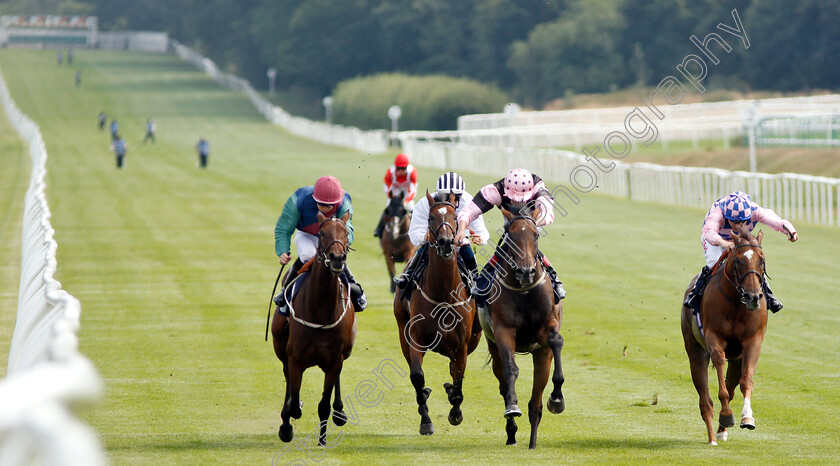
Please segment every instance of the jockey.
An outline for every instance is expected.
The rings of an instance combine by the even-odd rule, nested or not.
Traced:
[[[290,242],[292,234],[297,230],[294,240],[299,255],[285,279],[280,293],[274,297],[274,301],[280,308],[280,314],[288,316],[288,311],[285,300],[284,288],[296,277],[302,266],[316,255],[319,245],[318,235],[320,226],[317,215],[318,211],[329,218],[334,215],[338,218],[349,212],[350,218],[346,224],[348,231],[348,245],[354,241],[354,232],[352,222],[353,209],[350,195],[343,190],[338,179],[331,176],[323,176],[317,180],[314,186],[305,186],[295,191],[286,202],[275,228],[275,250],[281,264],[285,266],[290,260]],[[351,296],[356,312],[360,312],[366,308],[367,302],[364,292],[349,270],[349,266],[345,265],[344,273],[350,285]]]
[[[538,229],[553,222],[554,218],[553,206],[553,199],[541,178],[522,168],[518,168],[510,171],[505,178],[496,182],[483,187],[468,206],[458,216],[458,231],[455,238],[456,244],[463,240],[466,234],[466,229],[468,224],[495,206],[502,208],[516,215],[526,206],[535,204],[540,207],[542,215],[538,223]],[[498,248],[493,256],[484,267],[476,283],[476,288],[474,294],[478,307],[487,307],[487,294],[497,266],[501,259]],[[565,298],[566,294],[562,283],[558,279],[555,271],[546,257],[538,250],[537,255],[552,280],[555,296],[555,302]],[[500,242],[504,241],[503,237]]]
[[[705,220],[701,233],[701,240],[704,250],[706,263],[697,279],[694,287],[687,296],[684,302],[685,307],[692,309],[697,305],[710,276],[711,269],[717,262],[724,250],[731,250],[735,247],[732,241],[732,227],[736,224],[745,224],[748,230],[752,231],[758,221],[778,231],[785,233],[788,237],[789,241],[794,242],[798,240],[798,235],[792,223],[779,217],[773,210],[763,208],[751,200],[749,195],[740,191],[735,191],[727,196],[719,199],[714,203],[706,215]],[[782,303],[774,297],[766,279],[762,278],[762,282],[767,302],[767,307],[774,313],[782,309]]]
[[[414,166],[409,163],[409,157],[402,153],[396,156],[394,164],[386,172],[384,179],[384,189],[389,200],[393,196],[403,192],[403,202],[406,209],[409,213],[413,211],[415,204],[413,200],[416,194],[417,188],[417,171]],[[387,207],[382,214],[378,224],[374,232],[374,237],[381,237],[387,212]]]
[[[413,279],[415,269],[428,250],[428,244],[425,240],[429,227],[428,220],[430,207],[427,199],[424,195],[417,203],[412,216],[408,234],[411,241],[414,245],[419,247],[403,273],[393,279],[399,288],[404,289]],[[437,182],[434,197],[438,201],[446,199],[450,192],[456,195],[456,215],[461,213],[473,200],[472,196],[466,192],[465,181],[456,172],[449,172],[440,176]],[[459,254],[474,280],[478,273],[477,265],[474,253],[470,245],[470,241],[463,239],[460,243],[456,243],[459,247]],[[479,245],[486,244],[490,236],[484,223],[483,216],[481,214],[468,225],[474,234],[471,239],[472,243]],[[410,290],[406,290],[403,296],[408,296]]]

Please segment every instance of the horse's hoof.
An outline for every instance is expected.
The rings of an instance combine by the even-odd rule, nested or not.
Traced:
[[[461,411],[459,409],[456,414],[454,409],[450,411],[448,418],[449,422],[452,426],[456,426],[462,423],[463,419],[463,415]]]
[[[509,419],[512,418],[518,417],[522,415],[522,413],[520,409],[517,404],[513,404],[508,406],[507,406],[505,410],[504,417]]]
[[[423,424],[421,423],[420,427],[420,431],[419,431],[421,435],[432,435],[434,432],[434,428],[432,423]]]
[[[717,432],[716,435],[715,434],[717,440],[723,441],[727,441],[728,439],[728,432],[726,431],[722,431],[724,432]]]
[[[711,446],[718,446],[718,443],[716,441],[712,441],[708,444]]]
[[[753,418],[751,417],[743,417],[741,421],[740,426],[741,428],[745,428],[750,430],[754,430],[755,428],[755,422]]]
[[[345,425],[347,421],[347,417],[343,411],[334,411],[332,417],[333,421],[336,426],[340,427]]]
[[[733,414],[731,414],[727,416],[721,415],[719,417],[719,422],[720,426],[726,428],[733,427],[735,424],[735,419]]]
[[[280,426],[279,433],[279,438],[285,443],[290,442],[293,438],[293,428],[291,424],[284,424]]]
[[[510,445],[512,446],[516,445],[516,441],[515,439],[513,440],[508,440],[506,443],[506,445]]]
[[[565,403],[564,398],[561,397],[559,400],[550,397],[547,404],[547,407],[550,413],[554,414],[558,414],[562,413],[565,409]]]

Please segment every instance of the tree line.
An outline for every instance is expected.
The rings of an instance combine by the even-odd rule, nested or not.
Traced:
[[[246,78],[259,87],[267,87],[266,68],[276,67],[278,86],[301,86],[326,95],[342,80],[384,72],[398,72],[417,75],[443,74],[495,84],[523,103],[536,106],[571,93],[601,92],[636,85],[655,85],[664,77],[676,73],[674,68],[686,55],[700,53],[688,38],[695,33],[701,40],[720,23],[732,24],[731,10],[737,9],[750,41],[750,48],[736,47],[710,74],[707,83],[714,87],[742,90],[771,90],[836,89],[840,81],[840,29],[833,24],[840,13],[840,0],[554,0],[10,0],[0,1],[0,14],[96,14],[103,30],[162,30],[217,62],[224,69]]]

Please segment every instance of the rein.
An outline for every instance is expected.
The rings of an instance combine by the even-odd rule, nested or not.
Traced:
[[[343,250],[343,254],[346,256],[348,250],[352,251],[353,250],[347,243],[337,239],[332,241],[323,249],[320,242],[321,234],[321,226],[328,221],[335,221],[340,222],[347,230],[345,222],[333,215],[332,217],[326,218],[319,223],[319,229],[318,236],[319,240],[318,255],[318,261],[329,267],[330,263],[330,260],[327,256],[327,252],[332,245],[336,243],[340,244]]]
[[[741,296],[741,303],[746,304],[746,293],[742,286],[743,280],[747,278],[751,274],[755,274],[759,276],[759,281],[762,285],[764,282],[763,274],[755,270],[751,269],[739,277],[738,266],[733,253],[731,259],[732,259],[735,278],[737,282],[732,279],[727,273],[727,267],[723,267],[723,273],[725,277]],[[735,247],[734,251],[737,251],[739,248],[746,247],[762,249],[761,245],[754,244],[750,243],[751,244],[743,244]]]
[[[499,283],[504,287],[514,292],[525,293],[541,285],[545,282],[547,273],[543,266],[542,272],[539,278],[529,285],[522,287],[515,287],[507,284],[504,279],[498,280]],[[509,238],[509,232],[510,228],[515,221],[523,219],[530,221],[534,224],[535,228],[539,228],[535,219],[529,216],[523,215],[519,215],[512,218],[507,222],[504,234],[503,240]],[[505,254],[509,255],[509,247],[504,250]],[[535,257],[535,265],[540,262]],[[504,242],[500,247],[500,248],[506,245]]]
[[[339,301],[342,305],[342,311],[339,317],[333,322],[329,324],[315,324],[307,321],[297,316],[293,307],[293,302],[286,296],[290,316],[299,323],[309,328],[326,330],[337,326],[344,318],[349,307],[350,295],[348,290],[345,297],[343,297],[345,288],[343,283],[339,278]],[[291,290],[294,282],[301,278],[302,275],[298,275],[286,286],[286,290]]]

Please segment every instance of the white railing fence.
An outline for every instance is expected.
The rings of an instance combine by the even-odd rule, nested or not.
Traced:
[[[756,143],[760,145],[806,146],[813,147],[835,147],[840,146],[840,114],[831,114],[827,115],[763,117],[756,125]]]
[[[840,197],[840,179],[836,179],[789,173],[769,174],[706,168],[663,166],[645,163],[623,163],[616,161],[614,168],[608,168],[610,160],[601,159],[602,167],[574,152],[546,149],[484,147],[435,140],[429,133],[407,132],[400,134],[403,150],[412,155],[413,164],[445,170],[463,171],[500,177],[510,169],[520,167],[528,169],[544,177],[559,206],[567,209],[572,198],[566,192],[578,197],[589,191],[640,201],[653,202],[699,208],[708,208],[715,200],[732,191],[741,190],[749,193],[755,201],[792,221],[800,221],[831,226],[840,226],[840,213],[837,208]]]
[[[389,138],[389,133],[383,130],[365,131],[356,128],[313,121],[305,118],[293,116],[281,108],[273,105],[257,93],[248,81],[236,76],[220,71],[215,63],[174,40],[170,44],[181,59],[190,63],[207,74],[221,86],[231,90],[245,92],[251,101],[257,108],[269,121],[282,127],[293,134],[322,143],[350,148],[367,153],[383,153],[388,150]]]
[[[102,395],[102,382],[93,364],[79,352],[77,334],[80,323],[81,307],[79,301],[67,293],[53,277],[56,269],[56,244],[50,222],[50,212],[45,196],[46,150],[39,128],[19,110],[11,98],[4,80],[0,74],[0,101],[11,124],[28,144],[32,164],[30,185],[26,195],[22,234],[22,262],[17,317],[9,355],[7,377],[0,381],[0,465],[34,464],[91,465],[106,464],[105,453],[96,434],[72,414],[71,405],[94,402]]]

